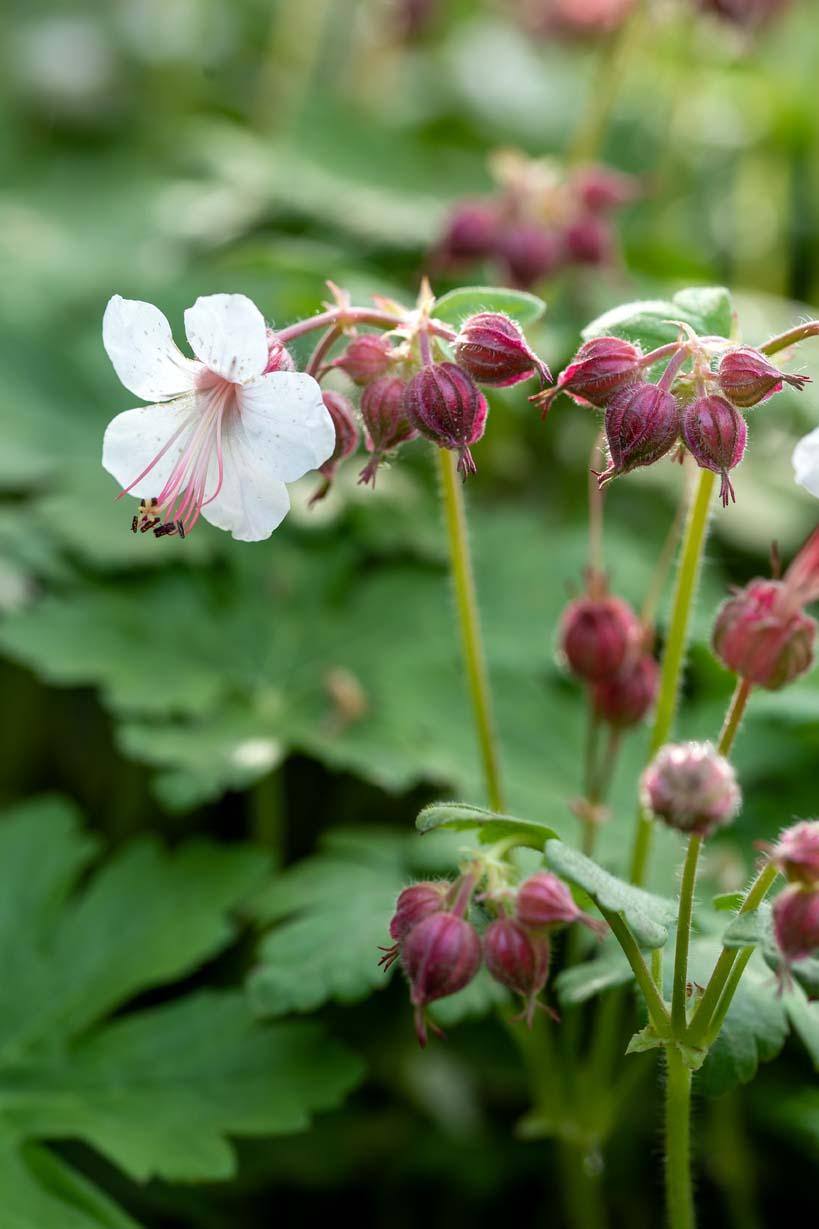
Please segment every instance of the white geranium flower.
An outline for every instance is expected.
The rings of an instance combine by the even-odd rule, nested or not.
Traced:
[[[131,527],[159,535],[189,532],[200,515],[241,541],[265,540],[286,516],[290,505],[286,484],[321,466],[334,452],[335,430],[317,382],[307,374],[284,370],[267,371],[269,351],[267,328],[258,308],[245,295],[218,294],[199,298],[185,313],[185,328],[195,359],[186,358],[174,344],[168,320],[154,305],[113,296],[103,319],[103,342],[119,378],[128,390],[153,403],[118,414],[105,430],[102,463],[127,492],[143,501]]]
[[[796,481],[813,495],[819,498],[819,427],[815,429],[798,441],[792,456],[792,460]]]

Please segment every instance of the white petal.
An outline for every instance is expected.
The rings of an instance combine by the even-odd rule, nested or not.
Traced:
[[[242,439],[246,452],[250,454],[273,476],[287,482],[295,481],[306,473],[317,468],[331,456],[335,445],[335,427],[323,401],[319,385],[311,376],[296,372],[273,372],[238,390],[239,417],[229,425]]]
[[[102,463],[104,468],[116,478],[122,488],[127,488],[151,463],[176,432],[183,428],[178,437],[150,471],[128,493],[141,498],[148,498],[158,496],[185,447],[196,419],[196,398],[192,393],[168,403],[144,406],[121,413],[109,424],[104,435]]]
[[[814,496],[819,497],[819,428],[816,428],[797,443],[792,456],[796,482],[805,488]]]
[[[290,508],[289,495],[285,483],[276,478],[250,453],[235,433],[229,433],[223,441],[223,481],[219,494],[202,508],[203,517],[219,528],[231,531],[233,538],[242,541],[258,541],[268,538],[283,520]],[[215,475],[212,462],[207,489],[214,489]]]
[[[211,370],[234,383],[241,383],[259,376],[267,366],[268,350],[265,322],[259,310],[248,297],[238,294],[218,294],[198,298],[195,304],[185,312],[185,326],[188,339],[195,354]]]
[[[103,344],[123,385],[136,395],[151,401],[160,401],[172,398],[192,389],[199,365],[183,355],[173,341],[169,323],[161,311],[149,303],[126,299],[116,294],[109,301],[103,317]]]

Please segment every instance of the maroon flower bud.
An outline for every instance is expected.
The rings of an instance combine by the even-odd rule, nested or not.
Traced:
[[[747,681],[770,690],[778,690],[808,670],[812,664],[816,624],[794,600],[786,581],[772,581],[756,579],[730,597],[718,611],[712,638],[713,651],[726,667]]]
[[[263,374],[280,371],[295,371],[295,363],[287,348],[273,329],[267,327],[266,334],[268,349],[268,361]]]
[[[351,340],[343,353],[334,361],[333,366],[340,368],[358,385],[365,385],[387,373],[394,358],[394,348],[388,338],[382,334],[361,334]]]
[[[689,742],[662,747],[642,775],[641,794],[644,806],[657,818],[678,831],[708,836],[717,828],[728,824],[737,816],[741,803],[741,794],[733,767],[726,758],[718,753],[712,744],[705,742]]]
[[[347,398],[333,390],[322,390],[322,398],[335,427],[335,446],[331,457],[319,467],[319,472],[323,477],[323,481],[309,501],[311,507],[325,497],[329,490],[339,464],[355,452],[359,442],[359,430],[352,405]]]
[[[406,382],[398,376],[382,376],[365,387],[362,394],[360,408],[366,431],[365,444],[373,456],[359,476],[359,483],[375,483],[378,466],[387,454],[417,435],[416,429],[408,418],[404,398]]]
[[[720,498],[724,507],[735,498],[733,487],[728,476],[728,470],[733,468],[741,461],[745,451],[747,428],[743,418],[729,401],[717,395],[710,395],[697,398],[686,406],[682,415],[681,432],[683,440],[699,466],[713,471],[721,475]]]
[[[564,231],[564,243],[570,259],[577,264],[600,265],[612,263],[615,249],[614,233],[609,222],[602,218],[590,215],[571,222]]]
[[[581,911],[575,902],[567,885],[551,872],[541,871],[535,873],[522,883],[516,895],[516,919],[525,927],[540,931],[551,932],[578,921],[600,937],[608,933],[606,924]]]
[[[524,1007],[521,1018],[525,1019],[528,1027],[532,1026],[538,995],[547,983],[550,961],[550,946],[548,938],[528,932],[515,921],[507,917],[501,917],[490,923],[484,935],[484,956],[488,970],[495,980],[523,997]]]
[[[605,427],[610,459],[607,469],[597,477],[601,488],[615,477],[639,467],[651,465],[665,455],[677,440],[680,428],[680,408],[676,397],[655,384],[643,383],[624,388],[613,397],[606,408]]]
[[[454,363],[444,362],[423,366],[406,385],[405,406],[408,419],[420,433],[440,447],[459,452],[458,467],[464,478],[477,471],[469,448],[483,436],[488,410],[486,400],[471,377]]]
[[[775,366],[760,352],[750,347],[741,347],[726,353],[720,363],[717,377],[722,392],[732,404],[741,408],[751,408],[782,390],[783,381],[800,391],[810,382],[810,376],[785,374]]]
[[[477,313],[465,321],[454,343],[455,357],[458,364],[478,383],[496,387],[511,386],[537,373],[543,383],[551,379],[548,367],[530,349],[518,324],[508,316],[494,312]]]
[[[400,945],[412,928],[427,917],[444,909],[452,885],[447,881],[423,881],[403,889],[396,902],[395,911],[389,925],[389,934],[396,942],[388,947],[381,947],[382,955],[378,962],[387,970],[397,958],[400,952]]]
[[[564,612],[561,624],[560,643],[563,656],[571,672],[587,682],[598,682],[614,675],[622,668],[627,656],[640,644],[641,628],[637,616],[626,602],[611,596],[596,597],[588,596],[571,601]]]
[[[590,340],[581,346],[571,363],[559,376],[556,387],[531,399],[542,406],[544,418],[555,396],[560,392],[565,392],[579,404],[604,407],[618,390],[642,380],[641,354],[631,343],[615,337],[603,337]]]
[[[591,213],[604,213],[633,201],[638,195],[637,185],[633,177],[601,165],[590,165],[580,169],[575,175],[573,183],[574,190],[583,207]]]
[[[481,201],[465,201],[456,207],[448,220],[441,244],[441,256],[448,261],[469,261],[482,259],[492,254],[498,231],[498,219],[496,207],[490,203]]]
[[[703,9],[738,26],[749,28],[762,25],[784,11],[790,0],[700,0],[700,4]]]
[[[497,243],[497,253],[506,271],[509,283],[515,287],[526,290],[556,271],[563,260],[563,248],[559,234],[534,223],[522,222],[507,227],[501,234]]]
[[[819,820],[800,822],[784,830],[781,834],[778,841],[770,850],[770,860],[791,883],[801,884],[806,887],[819,886]]]
[[[783,890],[773,903],[773,927],[776,944],[783,958],[784,967],[780,974],[780,989],[789,988],[791,981],[790,968],[793,962],[812,956],[819,950],[819,892],[814,888],[806,888],[799,884],[793,884]]]
[[[410,929],[402,944],[401,959],[410,983],[411,1002],[415,1009],[416,1031],[420,1045],[426,1045],[427,1038],[424,1008],[433,1001],[455,993],[465,987],[477,974],[481,961],[481,942],[476,930],[468,921],[452,912],[437,912],[428,916]]]
[[[654,703],[659,685],[659,668],[655,660],[649,655],[644,655],[631,662],[627,662],[622,671],[612,678],[596,684],[593,691],[593,703],[598,717],[617,728],[628,728],[642,721]]]

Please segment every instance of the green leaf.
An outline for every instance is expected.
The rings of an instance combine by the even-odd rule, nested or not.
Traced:
[[[430,1013],[434,1020],[445,1029],[452,1028],[469,1018],[482,1018],[498,1007],[509,1004],[510,1000],[510,993],[491,977],[486,969],[482,968],[470,984],[457,993],[431,1004]]]
[[[558,998],[562,1006],[580,1005],[608,989],[627,984],[633,977],[632,970],[617,942],[607,942],[592,959],[567,967],[557,977],[555,987]]]
[[[681,291],[669,300],[654,300],[625,304],[605,313],[590,323],[583,331],[584,340],[607,335],[614,335],[639,344],[647,351],[676,340],[680,332],[674,321],[686,323],[699,335],[731,336],[733,311],[730,293],[725,288],[701,288]]]
[[[34,1144],[19,1145],[2,1127],[0,1131],[0,1189],[2,1193],[2,1229],[50,1229],[57,1226],[61,1229],[139,1229],[138,1225],[85,1179],[49,1150]]]
[[[712,900],[712,907],[719,912],[736,912],[740,907],[744,899],[745,893],[741,891],[731,891],[718,894]]]
[[[738,914],[733,918],[723,934],[723,946],[733,949],[755,946],[766,938],[770,924],[770,908],[769,904],[763,904],[759,909],[746,911]]]
[[[416,821],[416,827],[421,834],[443,828],[458,831],[474,831],[482,844],[508,840],[541,851],[544,841],[557,835],[553,829],[539,822],[496,813],[486,809],[459,802],[440,802],[427,805],[419,814]]]
[[[477,286],[473,287],[463,287],[450,291],[437,300],[433,308],[433,317],[458,328],[466,318],[480,312],[498,312],[513,317],[523,328],[536,321],[546,312],[546,305],[543,300],[530,293],[494,287]]]
[[[622,914],[640,945],[646,948],[661,948],[668,940],[668,929],[676,917],[676,907],[674,902],[647,892],[613,876],[588,857],[557,840],[549,840],[546,845],[546,860],[557,873],[586,891],[593,900],[607,909]]]

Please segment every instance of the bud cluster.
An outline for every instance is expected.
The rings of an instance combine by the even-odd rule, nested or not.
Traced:
[[[488,891],[478,898],[486,909],[495,913],[481,935],[466,915],[476,884],[476,875],[469,870],[456,881],[424,881],[410,886],[400,893],[388,930],[394,944],[384,949],[380,962],[386,969],[399,958],[409,983],[411,1003],[415,1011],[416,1036],[423,1047],[427,1040],[426,1007],[431,1003],[460,991],[475,977],[483,961],[494,979],[524,999],[522,1017],[530,1027],[549,973],[552,935],[567,925],[582,923],[600,938],[606,933],[606,925],[581,912],[566,885],[552,872],[542,871],[530,876],[515,890],[505,886],[496,893]]]

